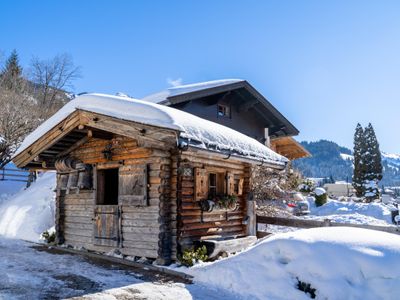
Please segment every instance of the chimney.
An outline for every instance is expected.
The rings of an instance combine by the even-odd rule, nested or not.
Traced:
[[[270,147],[270,141],[269,132],[269,128],[264,128],[264,133],[265,145],[268,147]]]

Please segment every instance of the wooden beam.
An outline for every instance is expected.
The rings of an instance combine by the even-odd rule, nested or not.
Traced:
[[[91,138],[87,136],[86,136],[84,137],[74,144],[67,149],[66,149],[58,154],[56,157],[60,157],[64,156],[69,153],[73,151],[85,143]]]
[[[90,127],[110,132],[135,139],[136,139],[141,147],[152,147],[158,149],[170,149],[176,147],[176,135],[175,130],[156,127],[148,125],[140,124],[131,121],[127,121],[99,114],[83,111],[82,112],[82,116],[81,123],[83,123]]]
[[[79,112],[76,111],[63,120],[46,133],[30,146],[15,157],[13,161],[19,167],[23,167],[26,165],[42,152],[47,149],[54,145],[64,137],[70,133],[73,129],[79,125]]]

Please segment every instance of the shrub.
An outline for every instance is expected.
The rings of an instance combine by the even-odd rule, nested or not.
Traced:
[[[193,266],[196,262],[201,261],[205,261],[208,259],[206,246],[202,245],[204,246],[199,247],[196,249],[193,248],[184,250],[182,255],[180,258],[180,262],[184,265],[188,267],[189,267]]]
[[[325,193],[323,194],[317,195],[316,193],[315,198],[315,203],[317,207],[324,205],[327,201],[327,194]]]
[[[311,284],[304,282],[298,279],[297,278],[298,282],[297,287],[300,291],[302,291],[307,294],[309,294],[312,299],[315,299],[316,297],[316,289],[311,287]]]
[[[47,230],[43,232],[41,236],[42,236],[42,237],[48,244],[56,242],[55,241],[55,236],[56,238],[55,231],[50,232]]]
[[[309,179],[305,179],[298,187],[298,190],[302,193],[307,194],[313,191],[314,187],[315,189],[314,182]]]

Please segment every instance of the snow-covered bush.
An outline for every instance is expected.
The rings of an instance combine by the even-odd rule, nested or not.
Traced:
[[[287,191],[295,191],[303,179],[300,173],[294,170],[290,166],[282,171],[273,170],[273,169],[259,166],[255,168],[252,174],[253,186],[253,192],[255,200],[260,201],[266,200],[279,199],[285,197]]]
[[[315,203],[317,207],[320,206],[324,205],[327,201],[327,194],[325,190],[326,189],[321,188],[317,188],[314,190],[315,196]]]
[[[307,194],[313,191],[314,187],[315,189],[314,183],[313,181],[309,179],[305,179],[298,187],[298,190],[303,193],[306,194]]]
[[[45,231],[41,234],[41,238],[47,242],[45,243],[51,244],[55,242],[56,234],[56,233],[53,226],[51,229]]]
[[[376,180],[366,180],[363,185],[365,193],[365,197],[367,202],[370,202],[376,199],[379,199],[380,196],[379,189],[378,185]]]

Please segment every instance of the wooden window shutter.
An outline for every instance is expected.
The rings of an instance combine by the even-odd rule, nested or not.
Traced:
[[[238,190],[238,195],[243,195],[243,188],[244,182],[244,178],[240,178],[242,179],[239,179]]]
[[[194,194],[195,201],[200,201],[198,200],[206,199],[208,195],[208,175],[206,169],[200,168],[195,168],[195,196]]]
[[[119,205],[136,206],[148,206],[148,167],[145,163],[144,165],[138,165],[123,167],[119,168]]]
[[[232,172],[227,172],[226,175],[226,184],[227,188],[226,189],[226,193],[227,195],[231,195],[235,194],[235,181],[234,174],[230,173]]]

